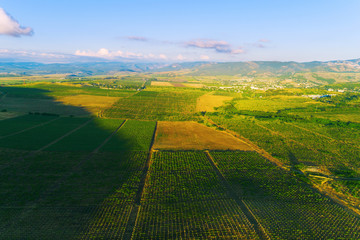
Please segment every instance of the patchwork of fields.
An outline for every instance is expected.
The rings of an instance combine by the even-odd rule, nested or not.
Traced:
[[[201,88],[205,82],[191,83],[187,82],[149,81],[142,77],[134,79],[127,77],[63,83],[40,83],[1,87],[0,112],[0,239],[360,239],[360,206],[359,126],[356,119],[359,100],[350,95],[348,104],[338,106],[334,103],[301,97],[303,93],[325,90],[299,89],[261,92],[248,90],[237,92]],[[214,80],[206,84],[212,86],[220,83]]]
[[[0,239],[99,239],[206,239],[210,238],[241,239],[360,239],[360,219],[355,215],[315,190],[297,176],[280,168],[250,149],[246,151],[215,151],[216,146],[210,145],[202,150],[183,151],[170,146],[165,150],[154,150],[165,137],[163,122],[116,119],[82,118],[33,115],[25,115],[12,119],[2,120],[0,127],[0,184],[1,188],[0,213]],[[186,129],[173,132],[185,143],[194,144],[185,133]],[[227,134],[209,129],[213,136]],[[181,127],[175,125],[167,129]]]

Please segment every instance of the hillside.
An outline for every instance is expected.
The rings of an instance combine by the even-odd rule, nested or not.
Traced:
[[[187,70],[189,71],[188,75],[198,76],[201,75],[242,75],[265,74],[286,75],[301,72],[360,72],[360,59],[351,60],[323,62],[318,61],[301,63],[297,62],[260,61],[246,62],[226,62],[222,63],[216,62],[195,62],[173,63],[146,63],[124,62],[99,62],[77,63],[56,63],[48,64],[32,62],[4,62],[0,63],[0,74],[36,75],[47,74],[74,74],[87,76],[111,74],[119,72],[163,72]]]

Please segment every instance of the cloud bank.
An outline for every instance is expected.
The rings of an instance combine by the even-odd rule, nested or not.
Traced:
[[[33,33],[33,29],[29,27],[25,27],[21,26],[20,25],[17,21],[8,14],[7,14],[3,8],[0,8],[0,34],[5,35],[7,35],[15,37],[19,37],[23,35],[31,36]]]
[[[239,54],[244,53],[244,50],[242,48],[234,49],[232,47],[229,43],[225,41],[207,40],[195,40],[193,41],[189,41],[185,43],[185,46],[190,47],[200,48],[207,49],[212,49],[219,53],[235,54]]]

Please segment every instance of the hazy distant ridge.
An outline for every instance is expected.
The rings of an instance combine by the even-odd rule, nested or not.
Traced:
[[[64,73],[86,75],[112,74],[118,72],[162,72],[184,70],[188,70],[193,75],[226,75],[249,74],[261,73],[282,74],[289,74],[299,72],[314,72],[318,71],[339,72],[360,72],[360,59],[351,60],[322,62],[317,61],[300,63],[296,62],[263,61],[243,62],[208,63],[204,62],[191,62],[167,64],[163,63],[139,63],[117,62],[101,62],[54,64],[47,64],[32,62],[4,62],[0,63],[0,73],[5,74],[22,74],[26,75],[41,74],[59,74]]]

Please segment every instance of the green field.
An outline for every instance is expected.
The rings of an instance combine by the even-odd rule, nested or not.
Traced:
[[[142,91],[128,98],[121,99],[110,108],[104,111],[103,115],[110,118],[124,118],[150,120],[190,120],[194,119],[194,114],[196,111],[196,99],[200,96],[206,93],[206,92],[199,90],[171,88],[164,88],[156,87],[149,90]]]
[[[360,152],[359,98],[356,92],[339,93],[335,96],[313,99],[301,95],[329,93],[322,87],[306,88],[252,89],[244,85],[250,78],[237,76],[174,76],[174,87],[151,86],[151,80],[172,81],[170,72],[150,76],[138,74],[126,76],[101,76],[70,80],[52,79],[46,82],[37,80],[25,85],[4,85],[0,87],[0,108],[7,117],[0,121],[0,239],[360,239],[360,225],[360,183]],[[158,121],[190,121],[197,122],[239,138],[249,145],[249,151],[215,151],[213,147],[205,151],[154,150],[153,146],[157,132]],[[96,116],[84,107],[70,104],[65,105],[57,100],[62,97],[86,95],[90,102],[92,96],[117,97],[113,105],[102,107]],[[211,112],[196,112],[197,98],[210,92],[215,95],[229,96],[233,98]],[[304,79],[334,85],[332,80],[336,75],[303,75]],[[190,81],[203,84],[204,88],[184,87]],[[265,78],[278,83],[285,79],[272,76]],[[176,138],[187,139],[182,136],[170,135]],[[259,86],[266,83],[259,80]]]

